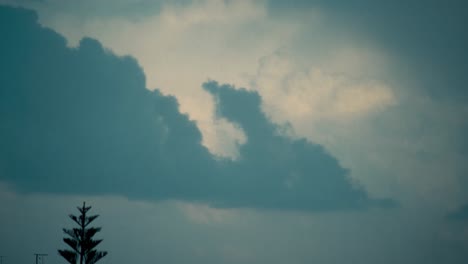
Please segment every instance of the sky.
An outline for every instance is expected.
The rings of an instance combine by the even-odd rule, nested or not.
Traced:
[[[4,264],[34,262],[33,253],[47,253],[46,263],[65,263],[56,250],[64,248],[62,228],[71,228],[73,223],[67,216],[85,201],[99,217],[95,223],[103,228],[97,236],[105,240],[98,247],[110,253],[98,263],[292,263],[383,263],[467,263],[468,255],[468,74],[467,34],[468,6],[463,0],[434,1],[242,0],[99,0],[0,0],[0,238],[0,255],[5,255]]]

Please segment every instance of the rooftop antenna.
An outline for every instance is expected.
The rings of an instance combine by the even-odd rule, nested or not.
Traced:
[[[42,264],[46,263],[44,261],[44,257],[49,255],[47,254],[37,253],[33,254],[35,255],[36,262],[34,263],[39,264],[39,259],[41,260],[40,263]]]

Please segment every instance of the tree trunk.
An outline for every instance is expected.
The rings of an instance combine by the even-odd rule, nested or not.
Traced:
[[[85,230],[85,223],[86,215],[85,206],[85,202],[83,202],[83,212],[81,218],[81,237],[82,241],[85,241],[84,234],[85,236],[84,228]],[[82,244],[80,247],[80,264],[83,264],[84,256],[84,252],[85,254]]]

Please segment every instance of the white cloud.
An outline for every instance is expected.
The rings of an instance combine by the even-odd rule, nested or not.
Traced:
[[[257,1],[233,1],[207,0],[205,1],[195,1],[188,5],[163,5],[159,13],[136,20],[119,17],[98,17],[86,20],[66,12],[50,14],[45,9],[40,17],[42,23],[60,32],[74,45],[84,36],[94,37],[118,54],[129,54],[137,58],[146,73],[148,89],[158,88],[167,94],[175,95],[180,103],[182,112],[189,113],[190,117],[196,121],[203,134],[204,144],[217,154],[236,156],[236,143],[245,140],[241,131],[226,122],[213,120],[213,104],[210,96],[201,88],[201,84],[209,79],[214,79],[242,86],[248,85],[245,77],[256,70],[258,57],[271,52],[281,46],[288,45],[297,30],[296,26],[276,22],[268,17],[264,5]]]
[[[314,122],[324,120],[330,120],[338,122],[349,122],[379,112],[396,103],[396,99],[391,88],[383,82],[376,80],[363,79],[353,75],[353,72],[332,72],[322,69],[318,66],[302,69],[284,52],[280,51],[261,59],[259,68],[252,81],[256,90],[260,92],[264,101],[264,109],[276,120],[280,122],[291,121],[294,128],[301,128],[305,121],[309,127],[315,126]]]
[[[202,0],[184,4],[173,4],[162,1],[161,10],[137,20],[122,16],[83,17],[81,13],[65,5],[61,8],[56,2],[49,10],[45,4],[39,8],[41,22],[65,35],[73,46],[84,36],[94,37],[118,54],[129,54],[137,58],[146,75],[148,88],[160,88],[164,93],[175,95],[180,103],[181,111],[188,113],[202,131],[204,143],[213,152],[221,155],[236,156],[238,144],[246,140],[241,130],[224,120],[214,120],[213,115],[214,106],[210,96],[200,88],[201,84],[208,79],[234,84],[238,87],[254,88],[259,91],[265,102],[264,108],[275,121],[281,122],[290,121],[300,134],[313,139],[315,135],[311,131],[319,120],[349,121],[377,112],[394,103],[395,99],[391,89],[377,79],[362,78],[362,73],[382,67],[384,59],[377,51],[350,43],[343,43],[339,49],[333,44],[333,51],[322,52],[328,56],[319,56],[323,47],[295,51],[302,60],[296,60],[275,52],[282,47],[293,49],[299,36],[310,30],[320,38],[322,13],[314,9],[308,18],[314,25],[305,25],[293,20],[276,19],[268,15],[264,1],[239,1]],[[302,66],[304,60],[316,60],[313,65]],[[308,54],[306,59],[301,53]]]

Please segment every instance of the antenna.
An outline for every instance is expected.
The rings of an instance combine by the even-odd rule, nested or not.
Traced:
[[[44,264],[45,263],[44,261],[44,257],[47,256],[48,256],[48,254],[36,253],[35,252],[36,262],[34,263],[39,264],[39,259],[41,260],[40,264]]]

